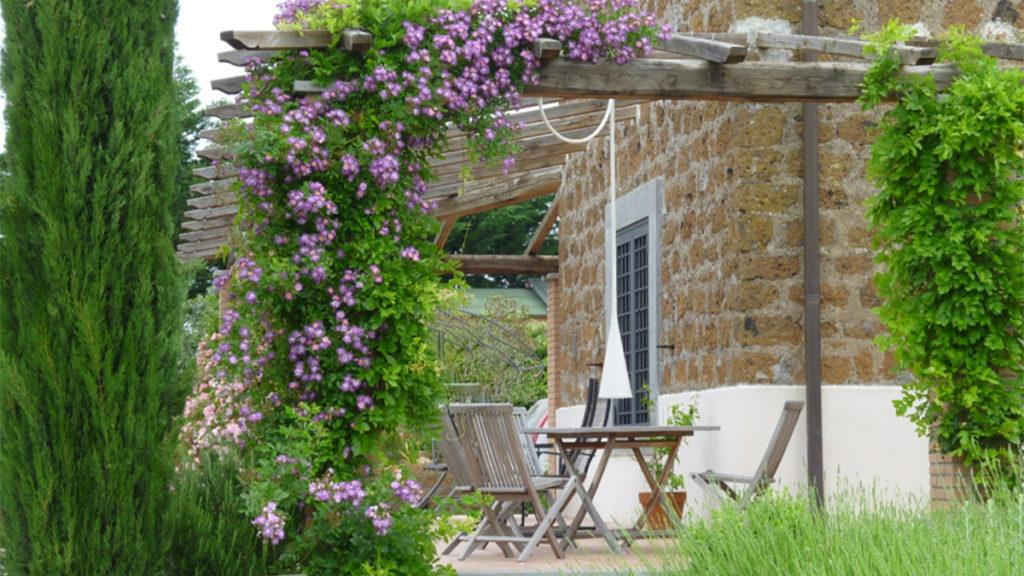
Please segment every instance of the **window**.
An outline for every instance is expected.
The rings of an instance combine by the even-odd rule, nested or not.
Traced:
[[[659,393],[659,371],[657,367],[657,348],[660,326],[660,234],[664,212],[664,180],[658,177],[617,198],[615,223],[611,221],[610,212],[606,207],[605,220],[605,323],[611,322],[612,303],[610,299],[613,287],[617,296],[618,319],[633,397],[616,401],[613,423],[617,425],[646,424],[657,423],[657,412],[647,408],[656,400]]]
[[[615,423],[621,425],[649,423],[648,404],[648,388],[650,384],[650,347],[649,304],[648,220],[645,218],[619,231],[617,235],[616,258],[616,287],[619,325],[633,397],[616,401]]]

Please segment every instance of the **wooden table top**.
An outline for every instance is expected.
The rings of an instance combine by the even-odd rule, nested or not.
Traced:
[[[550,438],[566,438],[589,439],[654,437],[658,438],[690,436],[697,432],[721,430],[719,426],[609,426],[607,427],[572,428],[525,428],[522,433],[544,435]]]

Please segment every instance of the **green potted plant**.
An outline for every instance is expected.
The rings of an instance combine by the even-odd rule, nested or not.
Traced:
[[[662,487],[674,509],[674,518],[681,518],[687,496],[684,487],[685,476],[670,470]],[[696,395],[689,403],[672,405],[663,425],[670,426],[693,426],[699,415]],[[655,479],[660,478],[665,466],[674,467],[675,461],[667,461],[670,452],[670,448],[654,448],[652,452],[652,457],[647,461]],[[668,518],[660,501],[655,503],[648,516],[648,527],[653,530],[663,530],[668,528],[669,524]],[[653,494],[649,492],[639,492],[640,508],[645,511],[650,504]],[[681,442],[685,445],[688,441],[684,438]],[[653,410],[653,401],[649,406]]]

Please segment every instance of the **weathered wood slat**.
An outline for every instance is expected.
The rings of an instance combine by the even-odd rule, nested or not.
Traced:
[[[558,256],[491,255],[450,255],[451,260],[458,262],[462,271],[467,274],[523,274],[535,276],[540,276],[558,272]]]
[[[190,207],[197,208],[209,208],[234,204],[237,200],[233,192],[228,191],[220,194],[212,194],[188,199],[187,203]]]
[[[217,239],[226,242],[235,227],[230,225],[204,229],[196,231],[184,232],[179,235],[179,241],[183,244],[194,242]]]
[[[232,148],[224,146],[214,146],[198,150],[197,155],[203,158],[215,161],[235,159],[235,153]]]
[[[233,216],[238,213],[238,208],[237,203],[223,206],[211,208],[205,208],[189,210],[184,213],[185,217],[189,220],[194,221],[219,219],[220,217]]]
[[[595,65],[570,62],[561,59],[550,62],[539,71],[539,83],[525,87],[524,92],[531,96],[589,97],[594,98],[630,96],[657,99],[686,100],[696,99],[762,102],[833,102],[854,100],[860,95],[860,87],[869,65],[865,63],[825,62],[745,62],[722,66],[702,61],[641,59],[625,65],[605,63]],[[949,85],[956,73],[952,66],[929,66],[903,67],[901,75],[920,76],[933,73],[940,90]]]
[[[202,220],[187,219],[182,222],[182,229],[189,231],[197,231],[213,229],[233,225],[236,214],[230,214],[219,217]]]
[[[484,164],[476,163],[469,167],[468,171],[473,179],[483,179],[498,176],[506,176],[510,178],[526,173],[531,173],[540,168],[561,167],[564,163],[566,154],[582,150],[581,146],[572,144],[560,143],[560,148],[547,149],[528,153],[520,153],[515,158],[515,165],[508,170],[499,162],[495,164]],[[434,172],[440,181],[456,181],[462,178],[463,174],[462,164],[450,164],[439,168]]]
[[[190,186],[190,190],[193,194],[208,195],[222,194],[233,190],[237,179],[233,179],[217,180],[195,184]]]
[[[678,35],[687,37],[700,38],[737,45],[742,46],[748,46],[748,35],[744,33],[710,32],[679,32]]]
[[[178,247],[178,256],[184,259],[200,259],[204,260],[214,258],[220,255],[226,242],[219,240],[213,240],[197,242],[191,242],[183,244]]]
[[[803,50],[864,59],[864,49],[868,47],[870,43],[856,39],[758,32],[754,41],[759,48],[778,48],[794,50]],[[903,65],[920,65],[933,63],[937,57],[937,49],[933,47],[901,46],[894,49]]]
[[[532,236],[524,252],[524,255],[535,255],[539,253],[558,218],[559,212],[559,201],[557,196],[552,202],[537,229]]]
[[[538,177],[530,175],[511,179],[488,189],[474,191],[446,198],[438,202],[438,207],[432,214],[439,219],[452,216],[461,217],[518,203],[557,192],[561,182],[561,177]]]
[[[246,75],[218,79],[211,81],[211,87],[215,90],[232,95],[238,94],[242,91],[243,85],[246,81]]]
[[[549,38],[539,38],[534,41],[533,48],[533,52],[535,56],[542,61],[548,61],[559,57],[561,53],[563,46],[561,42],[555,39]]]
[[[192,173],[194,176],[210,180],[221,180],[236,177],[239,173],[238,167],[232,164],[220,163],[220,164],[194,169]]]
[[[209,117],[213,117],[225,120],[237,118],[247,118],[252,116],[252,112],[249,108],[247,104],[239,103],[234,103],[210,107],[204,110],[204,114]]]
[[[986,54],[1000,59],[1009,60],[1024,61],[1024,44],[1016,43],[1002,43],[992,42],[984,44],[983,49]]]
[[[231,64],[237,66],[245,66],[254,60],[265,61],[270,59],[278,53],[278,51],[272,50],[233,50],[218,53],[218,62]]]
[[[982,45],[983,51],[990,56],[1001,59],[1010,60],[1024,61],[1024,43],[992,42],[987,42]],[[907,45],[921,47],[938,47],[938,41],[930,39],[915,38],[907,42]]]
[[[231,30],[221,32],[220,39],[238,50],[294,50],[324,48],[331,47],[331,36],[329,32],[320,30],[294,31],[250,31]]]
[[[206,139],[215,142],[219,143],[223,142],[223,133],[220,127],[218,127],[199,131],[200,138]]]
[[[745,45],[739,45],[720,41],[677,34],[673,34],[668,40],[660,40],[654,44],[657,49],[675,54],[693,57],[716,63],[730,64],[743,61],[747,55],[747,49]]]

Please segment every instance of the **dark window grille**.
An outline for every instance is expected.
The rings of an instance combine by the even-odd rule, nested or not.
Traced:
[[[650,381],[649,358],[649,315],[648,290],[649,284],[647,220],[644,219],[623,229],[617,234],[616,259],[616,277],[618,318],[633,397],[616,401],[615,423],[620,425],[643,424],[650,422],[647,405],[648,393],[647,388]]]

